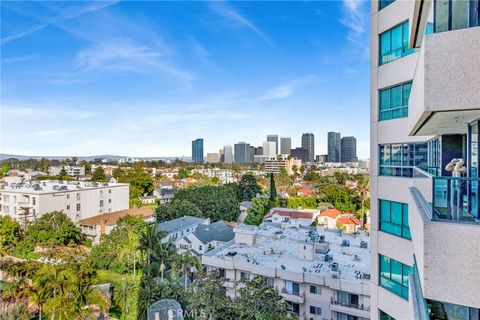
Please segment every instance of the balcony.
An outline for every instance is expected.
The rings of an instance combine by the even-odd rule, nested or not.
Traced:
[[[331,311],[345,313],[343,314],[348,314],[353,316],[365,318],[370,318],[370,308],[366,308],[362,305],[351,304],[343,303],[338,301],[332,300],[330,307]]]
[[[480,265],[480,251],[478,247],[480,240],[480,225],[478,221],[478,189],[479,179],[468,178],[434,177],[420,170],[416,170],[417,174],[412,180],[411,194],[413,199],[409,207],[409,223],[420,283],[424,298],[456,304],[471,306],[480,306],[480,297],[477,292],[480,287],[480,279],[470,267]]]
[[[480,95],[478,91],[480,87],[480,55],[480,27],[470,28],[433,34],[426,36],[420,52],[409,99],[409,130],[411,135],[423,136],[449,134],[459,134],[466,133],[467,124],[471,121],[480,116]]]
[[[295,303],[302,304],[304,303],[304,296],[297,292],[290,291],[285,288],[282,288],[280,292],[283,297],[287,300]]]

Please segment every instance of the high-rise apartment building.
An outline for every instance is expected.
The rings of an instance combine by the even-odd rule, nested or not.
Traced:
[[[352,136],[347,136],[349,137],[342,137],[341,140],[341,162],[346,163],[352,162],[356,162],[358,161],[356,153],[356,147],[357,143],[356,138]]]
[[[250,159],[250,144],[244,142],[240,142],[236,144],[234,144],[234,162],[240,164],[244,164],[249,163]]]
[[[223,162],[226,163],[233,163],[234,158],[233,157],[233,153],[232,146],[228,145],[225,145],[223,148]]]
[[[314,134],[312,133],[305,133],[302,135],[301,146],[302,144],[302,149],[306,149],[308,153],[307,160],[306,162],[313,162],[315,157],[314,140]]]
[[[336,132],[328,132],[328,162],[336,163],[341,162],[341,137],[340,133]]]
[[[204,142],[202,138],[200,138],[193,141],[192,142],[192,162],[197,163],[203,163],[204,161],[204,157],[203,144]]]
[[[479,1],[434,0],[396,1],[371,1],[371,247],[372,253],[371,276],[371,319],[480,319],[480,279],[477,275],[480,265],[479,245],[480,241],[479,211],[480,197],[479,165],[480,85],[480,36]]]
[[[267,141],[276,143],[275,144],[275,155],[277,155],[279,150],[279,136],[277,135],[267,135]]]
[[[280,154],[290,154],[291,150],[291,138],[289,137],[280,137]]]

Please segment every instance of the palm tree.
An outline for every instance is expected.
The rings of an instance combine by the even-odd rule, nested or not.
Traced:
[[[120,260],[122,260],[127,256],[132,258],[133,268],[133,272],[135,277],[136,273],[137,253],[140,248],[139,245],[139,238],[135,232],[131,230],[127,230],[127,238],[125,243],[120,247],[120,251],[118,255]]]
[[[155,223],[146,227],[141,231],[139,239],[139,249],[146,255],[147,259],[147,265],[150,266],[154,254],[157,247],[162,242],[157,231]]]
[[[184,288],[186,291],[187,285],[188,267],[194,267],[198,271],[202,268],[197,258],[192,255],[187,251],[181,254],[176,254],[174,257],[171,271],[172,275],[172,279],[176,278],[177,269],[181,271],[184,278]]]
[[[64,303],[66,299],[71,293],[71,286],[76,283],[77,279],[75,275],[70,270],[62,269],[57,265],[51,265],[47,264],[40,268],[33,278],[33,287],[37,289],[38,294],[44,299],[44,309],[52,312],[52,319],[55,319],[55,313],[58,307],[60,315],[60,320],[69,306]]]

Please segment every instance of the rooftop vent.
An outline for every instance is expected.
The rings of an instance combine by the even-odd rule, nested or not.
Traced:
[[[353,258],[354,261],[360,261],[360,258],[356,253]]]
[[[329,254],[326,254],[324,258],[324,261],[329,262],[327,261],[331,261],[333,260],[333,256]]]
[[[235,251],[230,251],[225,255],[228,256],[234,256],[238,253]]]
[[[331,271],[333,271],[337,272],[339,270],[338,267],[338,263],[334,262],[331,264]]]
[[[320,235],[319,242],[324,242],[325,240],[325,235]]]
[[[343,247],[349,247],[350,245],[350,244],[349,240],[345,239],[343,239],[341,245]]]
[[[360,248],[362,248],[367,249],[368,247],[368,242],[362,240],[360,243]]]
[[[286,268],[282,263],[281,268],[283,270],[287,269]]]

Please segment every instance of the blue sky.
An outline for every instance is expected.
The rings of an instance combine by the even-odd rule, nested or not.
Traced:
[[[359,157],[367,159],[369,151],[369,2],[351,1],[253,2],[47,2],[1,2],[1,152],[31,155],[79,155],[112,154],[136,156],[190,156],[192,139],[204,137],[206,152],[215,152],[224,145],[244,141],[260,146],[268,133],[291,137],[293,146],[299,146],[302,132],[314,132],[316,140],[316,154],[326,153],[327,131],[339,131],[344,135],[357,136]]]

